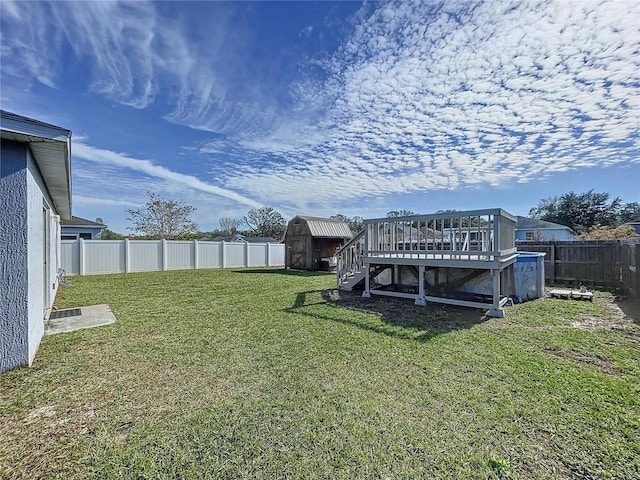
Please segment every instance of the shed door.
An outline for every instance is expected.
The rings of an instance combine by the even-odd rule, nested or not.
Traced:
[[[305,249],[305,241],[304,237],[295,237],[292,242],[291,248],[289,252],[290,258],[289,264],[290,268],[304,269],[306,267],[304,259]]]

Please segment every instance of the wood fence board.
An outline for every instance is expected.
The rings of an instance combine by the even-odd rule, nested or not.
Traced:
[[[622,289],[627,293],[640,298],[640,282],[638,278],[638,257],[640,257],[640,240],[622,240],[618,241],[569,241],[515,242],[519,251],[543,252],[546,254],[544,263],[545,269],[545,280],[550,284],[562,283],[580,285],[602,286]]]

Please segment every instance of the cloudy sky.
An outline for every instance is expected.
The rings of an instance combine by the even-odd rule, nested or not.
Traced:
[[[148,190],[198,207],[194,217],[203,232],[217,227],[220,216],[240,217],[253,207],[272,206],[287,219],[297,214],[327,216],[337,213],[373,218],[399,208],[427,214],[440,209],[503,208],[515,214],[526,214],[540,199],[569,191],[604,190],[629,202],[640,201],[640,3],[636,1],[522,1],[256,2],[16,2],[0,1],[1,108],[72,130],[73,214],[90,219],[102,217],[112,230],[127,233],[126,209],[145,204]]]

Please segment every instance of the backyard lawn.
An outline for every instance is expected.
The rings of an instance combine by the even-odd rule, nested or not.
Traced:
[[[480,311],[434,305],[415,307],[410,300],[360,297],[335,291],[335,276],[275,270],[242,269],[165,272],[71,278],[74,285],[60,288],[55,305],[60,308],[108,303],[118,320],[113,325],[43,338],[34,366],[0,375],[0,478],[229,478],[259,478],[394,479],[398,478],[623,479],[640,478],[640,325],[620,312],[611,294],[598,292],[594,302],[548,299],[508,307],[506,319],[485,318]]]

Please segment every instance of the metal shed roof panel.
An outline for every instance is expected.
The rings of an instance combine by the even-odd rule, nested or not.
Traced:
[[[348,225],[344,222],[340,220],[315,217],[309,217],[299,216],[298,218],[306,221],[312,236],[320,238],[352,238],[352,233]]]

